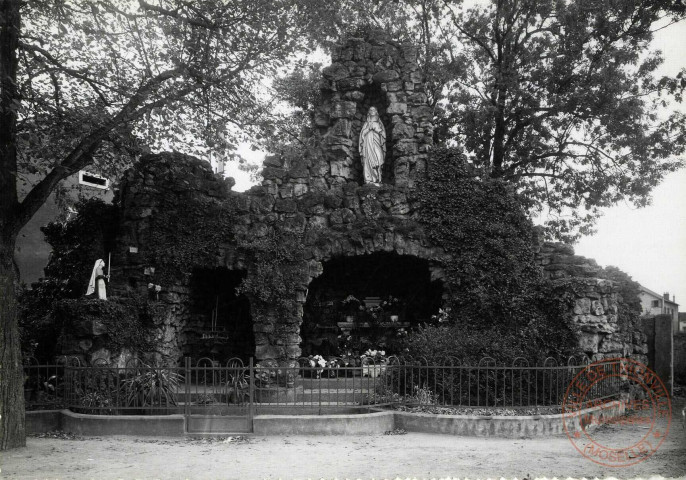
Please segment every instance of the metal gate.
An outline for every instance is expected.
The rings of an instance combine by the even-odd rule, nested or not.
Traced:
[[[194,367],[190,358],[186,357],[184,366],[185,374],[184,409],[186,432],[190,434],[207,434],[252,433],[254,410],[253,398],[254,386],[253,363],[252,357],[247,367],[240,359],[234,358],[222,365],[207,358],[200,359]]]

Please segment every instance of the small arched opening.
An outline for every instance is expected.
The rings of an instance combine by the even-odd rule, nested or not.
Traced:
[[[183,343],[183,354],[196,359],[206,357],[222,362],[236,356],[246,361],[254,354],[255,345],[249,300],[243,295],[236,295],[236,289],[247,274],[244,270],[231,270],[222,267],[218,268],[202,268],[194,269],[190,282],[189,316],[183,332],[185,339]]]

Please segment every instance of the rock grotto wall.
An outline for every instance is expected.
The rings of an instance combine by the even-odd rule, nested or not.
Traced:
[[[630,357],[647,364],[647,339],[640,329],[640,325],[618,316],[618,303],[621,299],[618,286],[614,282],[603,277],[603,271],[594,260],[575,255],[572,245],[558,243],[542,242],[538,249],[538,262],[547,278],[560,287],[573,294],[574,300],[572,321],[579,331],[581,349],[593,359],[620,357]]]
[[[300,328],[309,282],[323,272],[323,262],[335,257],[390,252],[429,260],[432,281],[444,278],[439,263],[445,252],[429,243],[415,220],[415,207],[408,199],[408,189],[425,169],[428,149],[432,142],[431,112],[427,104],[414,48],[398,44],[376,33],[369,40],[351,39],[333,54],[334,63],[324,71],[322,106],[317,109],[315,121],[320,130],[320,146],[312,151],[294,155],[268,156],[264,163],[262,184],[244,193],[230,192],[230,185],[213,176],[209,166],[195,159],[177,154],[150,155],[125,175],[121,191],[123,231],[113,261],[113,288],[122,295],[135,291],[145,296],[149,284],[161,285],[160,301],[168,306],[169,314],[159,328],[160,352],[166,359],[180,356],[191,317],[188,306],[190,292],[188,275],[175,278],[161,278],[157,259],[151,253],[155,233],[151,227],[155,216],[184,207],[191,197],[201,204],[231,203],[237,214],[224,241],[217,244],[213,266],[247,270],[247,276],[259,274],[241,246],[267,238],[277,229],[298,235],[302,242],[302,256],[294,267],[300,274],[293,280],[294,302],[287,311],[278,311],[255,295],[249,296],[256,344],[255,355],[259,360],[275,359],[292,362],[300,356]],[[377,107],[388,134],[383,186],[363,184],[357,143],[362,124],[371,105]]]
[[[254,292],[247,292],[254,334],[255,358],[264,363],[293,364],[301,354],[300,327],[310,281],[323,273],[323,263],[333,258],[392,252],[428,260],[432,282],[445,278],[440,265],[446,254],[440,246],[431,244],[417,221],[417,207],[408,195],[417,180],[424,174],[434,131],[414,48],[398,44],[379,34],[374,34],[367,40],[353,38],[335,50],[332,65],[324,70],[322,83],[323,103],[317,108],[315,119],[320,141],[317,147],[294,154],[269,156],[265,159],[262,184],[242,193],[231,191],[232,182],[215,176],[207,163],[174,152],[147,156],[125,175],[120,194],[122,232],[113,255],[112,286],[115,295],[158,295],[148,285],[160,285],[159,302],[167,313],[155,317],[156,356],[166,362],[175,363],[184,353],[183,346],[193,339],[196,324],[189,306],[191,293],[189,269],[174,275],[160,267],[168,260],[160,256],[160,238],[172,238],[178,231],[191,230],[169,255],[186,265],[244,271],[248,279],[264,275],[250,254],[251,246],[267,241],[278,231],[294,235],[300,253],[289,265],[293,272],[286,289],[292,293],[291,303],[280,309]],[[581,331],[582,347],[590,355],[644,354],[645,340],[617,318],[617,291],[612,282],[600,279],[595,262],[574,255],[571,246],[541,243],[538,259],[545,274],[564,288],[573,287],[575,294],[574,321]],[[368,110],[376,106],[388,134],[382,186],[364,184],[358,149],[359,133]],[[193,247],[193,234],[214,229],[217,234],[199,248]],[[215,220],[209,227],[188,217],[189,208]]]
[[[362,172],[357,142],[367,112],[371,106],[376,107],[385,126],[387,137],[386,160],[383,174],[384,182],[396,186],[412,186],[417,177],[426,170],[427,154],[433,142],[433,111],[428,105],[423,83],[423,78],[417,63],[417,51],[414,47],[393,42],[382,33],[370,34],[368,39],[354,38],[334,50],[331,65],[323,70],[322,90],[323,102],[316,110],[315,123],[323,135],[323,143],[329,168],[324,170],[324,177],[329,184],[342,184],[351,180],[362,183]]]

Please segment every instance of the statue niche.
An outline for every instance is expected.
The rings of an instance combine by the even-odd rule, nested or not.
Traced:
[[[372,106],[369,110],[359,136],[359,149],[363,170],[364,182],[373,184],[380,185],[382,180],[382,172],[386,151],[386,134],[384,126],[380,119],[376,108]]]

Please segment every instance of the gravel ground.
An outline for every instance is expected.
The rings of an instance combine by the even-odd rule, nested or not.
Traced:
[[[131,437],[78,437],[67,435],[27,438],[27,448],[0,453],[0,478],[5,479],[265,479],[347,478],[376,479],[403,477],[430,478],[448,477],[490,478],[509,477],[611,477],[628,478],[661,475],[668,477],[686,477],[686,429],[680,416],[686,400],[674,400],[674,417],[668,437],[656,453],[644,462],[625,468],[609,468],[598,465],[580,455],[565,436],[539,439],[494,439],[397,432],[393,435],[347,436],[233,437],[216,439]],[[628,441],[636,437],[636,426],[604,425],[593,432],[597,441],[611,443]]]

